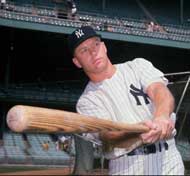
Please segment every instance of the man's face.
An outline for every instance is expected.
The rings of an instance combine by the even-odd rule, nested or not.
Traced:
[[[93,37],[88,39],[83,42],[75,49],[73,61],[76,66],[80,68],[83,68],[85,72],[91,72],[95,73],[99,72],[104,68],[106,64],[108,59],[107,54],[107,50],[104,43],[102,42],[101,42],[100,38],[96,37]]]

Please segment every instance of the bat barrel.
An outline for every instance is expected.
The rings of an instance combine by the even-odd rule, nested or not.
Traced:
[[[123,130],[130,133],[139,133],[148,131],[149,129],[145,126],[141,124],[131,124],[115,122],[108,120],[98,118],[94,117],[85,116],[77,113],[60,110],[44,108],[28,106],[20,105],[16,105],[9,110],[7,114],[7,123],[10,129],[16,132],[30,131],[39,132],[50,132],[54,133],[54,132],[77,133],[93,132],[108,131],[118,131]]]
[[[23,110],[22,106],[17,105],[13,107],[8,111],[7,116],[7,124],[10,129],[16,132],[21,132],[27,129],[27,124],[28,122],[26,117],[24,117],[24,108]]]

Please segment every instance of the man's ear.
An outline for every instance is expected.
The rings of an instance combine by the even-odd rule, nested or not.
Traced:
[[[102,42],[103,48],[105,52],[106,54],[107,52],[107,48],[104,42]]]
[[[81,68],[82,68],[81,64],[78,62],[77,58],[74,57],[72,60],[76,67]]]

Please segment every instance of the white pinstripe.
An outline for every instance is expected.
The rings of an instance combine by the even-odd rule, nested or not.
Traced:
[[[131,123],[136,123],[148,119],[152,118],[153,107],[153,103],[146,104],[143,97],[138,97],[140,101],[141,105],[137,105],[137,102],[133,95],[130,92],[131,89],[130,86],[133,85],[138,89],[146,90],[149,85],[154,82],[162,82],[167,84],[167,80],[163,77],[163,73],[157,69],[149,62],[141,58],[138,58],[131,61],[121,64],[116,65],[116,73],[110,78],[98,83],[89,82],[86,88],[78,101],[77,106],[77,110],[79,113],[94,116],[101,118],[108,119],[115,121]],[[137,174],[141,173],[143,174],[147,174],[151,173],[152,175],[161,173],[160,172],[161,169],[163,173],[169,173],[169,170],[176,171],[176,173],[179,173],[177,168],[183,168],[183,164],[180,156],[174,144],[169,144],[174,147],[169,148],[168,152],[163,152],[154,154],[150,154],[145,156],[141,155],[137,156],[129,156],[131,157],[124,156],[115,160],[111,160],[110,165],[110,173],[115,174]],[[118,157],[128,152],[124,149],[115,148],[112,152],[106,153],[105,156],[109,159]],[[86,134],[86,137],[90,138],[94,138],[98,140],[98,134]],[[171,161],[170,157],[175,161],[176,162]],[[177,159],[176,161],[175,156]]]
[[[183,165],[181,156],[177,150],[173,140],[172,144],[169,145],[169,149],[166,151],[167,150],[162,150],[162,152],[159,152],[159,151],[154,154],[144,155],[138,155],[130,156],[124,155],[121,157],[116,159],[110,160],[109,166],[110,170],[109,171],[109,175],[184,175],[184,165]]]

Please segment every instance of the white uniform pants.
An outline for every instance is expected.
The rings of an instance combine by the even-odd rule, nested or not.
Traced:
[[[184,175],[184,165],[182,159],[182,158],[176,147],[174,139],[172,139],[167,142],[169,146],[168,150],[162,149],[162,152],[158,151],[155,153],[147,154],[143,154],[130,156],[124,155],[118,158],[109,161],[109,175]]]

